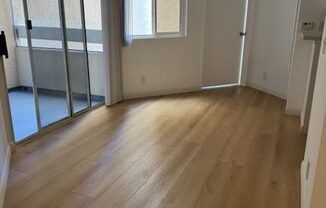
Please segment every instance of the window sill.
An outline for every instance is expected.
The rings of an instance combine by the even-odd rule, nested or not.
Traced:
[[[161,34],[155,35],[141,35],[133,36],[133,40],[146,40],[163,39],[171,39],[180,38],[184,38],[187,36],[184,34],[177,34],[173,33],[175,34],[163,34],[159,35]]]

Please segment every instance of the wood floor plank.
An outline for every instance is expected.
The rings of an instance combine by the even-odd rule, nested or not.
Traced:
[[[300,123],[297,117],[284,115],[285,101],[250,88],[234,87],[228,88],[126,101],[111,107],[102,107],[81,117],[73,122],[17,149],[13,156],[5,202],[5,208],[35,208],[48,207],[52,208],[89,207],[141,208],[170,207],[184,208],[191,207],[258,208],[299,208],[299,171],[305,145],[305,135],[300,134]]]
[[[16,171],[11,169],[9,172],[8,184],[6,185],[9,187],[22,181],[28,177],[28,174],[22,172]]]
[[[265,188],[264,187],[264,191],[259,192],[252,203],[251,207],[258,207],[275,208],[273,207],[282,208],[298,208],[301,206],[300,203],[300,198],[299,194],[292,194],[295,193],[299,193],[299,187],[289,185],[275,182],[273,181],[268,181]]]
[[[152,204],[154,204],[160,200],[156,198],[162,195],[157,193],[163,192],[168,190],[171,185],[196,152],[199,147],[197,144],[190,142],[186,141],[179,145],[174,152],[166,160],[158,169],[148,180],[142,187],[140,187],[136,194],[133,195],[125,206],[126,207],[134,207],[132,208],[140,207],[156,207]],[[110,196],[111,193],[109,189],[108,192],[105,192],[88,207],[116,207],[115,203],[111,205]],[[133,180],[137,180],[135,177]],[[124,198],[125,201],[127,198]]]
[[[199,160],[195,161],[192,161],[190,167],[184,171],[184,174],[180,178],[180,179],[171,190],[170,192],[161,203],[160,207],[192,207],[196,199],[199,194],[201,189],[204,184],[206,179],[210,174],[218,161],[221,154],[225,149],[226,144],[228,144],[228,140],[234,135],[236,135],[233,130],[237,128],[237,123],[246,124],[246,119],[242,120],[238,118],[242,115],[246,116],[246,113],[243,113],[243,108],[237,108],[229,104],[232,108],[237,110],[230,114],[228,118],[224,118],[223,125],[219,125],[220,128],[217,132],[219,133],[216,136],[219,140],[208,140],[208,143],[204,145],[205,151],[198,153]],[[265,110],[258,108],[257,110],[257,100],[254,101],[254,107],[252,107],[252,100],[247,100],[247,108],[252,110],[253,116],[257,111],[260,115]],[[241,158],[244,162],[251,145],[247,147],[240,146],[245,153],[242,155],[243,159]],[[265,99],[260,99],[260,107],[264,107],[266,103]],[[256,132],[262,126],[258,125],[254,127]],[[245,136],[242,140],[249,141]],[[195,178],[198,180],[192,181],[191,179]],[[245,102],[240,104],[246,106]],[[206,161],[203,165],[202,161]],[[276,121],[275,119],[270,122]],[[281,108],[281,105],[277,107]],[[264,112],[267,114],[267,110]],[[231,134],[231,137],[227,136]],[[259,147],[257,150],[260,151]],[[255,134],[252,136],[255,137]]]
[[[43,191],[38,191],[34,193],[27,198],[23,200],[19,203],[12,207],[23,207],[27,208],[44,207],[50,202],[53,202],[59,196],[63,197],[67,194],[65,190],[71,190],[75,185],[79,183],[79,181],[85,179],[89,175],[90,175],[92,171],[96,170],[98,168],[96,163],[87,161],[83,161],[72,168],[59,178],[47,185],[47,188],[42,190]]]
[[[187,136],[187,140],[200,143],[205,142],[207,138],[211,138],[211,137],[217,130],[219,125],[225,123],[225,118],[229,118],[233,112],[238,111],[236,112],[241,112],[242,110],[237,108],[240,106],[247,106],[249,99],[247,99],[253,92],[247,91],[243,93],[236,97],[238,91],[228,91],[224,93],[223,99],[218,100],[210,109],[208,109],[201,119],[191,131]],[[241,100],[241,103],[236,102],[237,100]],[[242,97],[245,97],[246,99],[242,100]]]
[[[30,195],[42,188],[46,186],[54,180],[63,174],[67,171],[72,167],[77,164],[84,159],[86,159],[88,155],[95,151],[102,146],[107,143],[104,139],[100,142],[91,142],[82,146],[77,150],[70,153],[50,164],[39,171],[32,174],[23,181],[12,186],[7,189],[8,196],[4,205],[10,207],[17,203],[21,200],[27,199]]]
[[[84,196],[74,193],[68,193],[67,195],[62,198],[58,199],[53,202],[49,202],[51,203],[45,206],[45,207],[50,208],[79,208],[87,206],[93,199],[92,199],[88,197]]]
[[[159,207],[192,207],[204,184],[206,179],[214,168],[234,132],[233,130],[237,125],[237,118],[242,115],[242,109],[236,106],[240,103],[234,102],[243,96],[231,98],[210,112],[212,115],[216,115],[215,119],[206,120],[205,122],[196,125],[201,129],[205,129],[205,126],[214,126],[213,130],[207,129],[204,131],[212,131],[208,134],[199,134],[202,142],[201,149],[196,155],[187,168],[183,172],[179,179],[170,190],[162,201]],[[248,105],[252,102],[248,99],[239,105]],[[192,131],[190,135],[194,135]],[[195,178],[197,180],[191,180]]]
[[[264,119],[262,117],[263,109],[258,107],[248,107],[243,117],[237,119],[241,119],[241,124],[234,129],[234,133],[228,144],[225,149],[221,158],[222,162],[238,164],[239,165],[244,165],[245,159],[248,153],[251,144],[258,130],[259,123]]]
[[[265,193],[268,185],[271,181],[271,173],[273,160],[277,143],[278,127],[273,128],[274,123],[280,124],[280,118],[282,114],[283,102],[273,103],[274,97],[268,96],[264,101],[260,99],[258,106],[256,101],[253,109],[257,110],[255,117],[258,118],[263,118],[257,123],[251,123],[252,127],[246,127],[251,129],[251,133],[246,137],[241,137],[245,143],[238,142],[238,144],[242,151],[242,156],[241,163],[237,163],[242,167],[237,177],[234,178],[229,185],[231,187],[229,191],[232,195],[223,195],[223,198],[218,197],[219,200],[217,200],[210,202],[206,197],[203,193],[197,202],[201,204],[204,199],[208,200],[207,203],[215,203],[222,207],[230,208],[245,207],[256,207],[255,203],[262,193]],[[244,118],[244,125],[248,122]],[[227,161],[232,164],[235,161]],[[270,119],[265,120],[266,116]]]
[[[233,192],[233,197],[238,200],[232,200],[230,197],[226,202],[225,207],[228,208],[246,207],[247,208],[254,207],[253,205],[259,197],[261,193],[266,192],[266,187],[270,180],[270,176],[272,164],[272,159],[275,153],[275,147],[277,142],[277,138],[275,136],[261,133],[263,134],[257,134],[254,143],[248,156],[246,164],[242,168],[239,177],[235,181],[232,192]]]
[[[214,169],[212,171],[207,178],[203,187],[193,206],[191,205],[190,207],[200,208],[225,207],[227,201],[233,198],[234,189],[232,188],[235,186],[236,180],[239,176],[241,172],[242,167],[234,164],[228,163],[218,162]]]
[[[132,166],[132,165],[143,157],[146,157],[146,153],[152,149],[155,143],[154,137],[144,138],[144,139],[136,144],[125,148],[116,155],[111,160],[107,160],[106,164],[98,171],[75,188],[73,192],[86,196],[93,197],[97,197],[118,178]],[[93,156],[87,160],[96,161]],[[99,150],[96,154],[98,155]],[[153,135],[148,135],[149,137]],[[147,135],[143,135],[146,137]]]
[[[281,122],[280,127],[280,131],[278,137],[278,144],[276,148],[276,153],[274,158],[273,169],[273,180],[278,183],[280,183],[297,186],[300,182],[300,172],[296,171],[300,168],[302,160],[303,160],[305,143],[305,135],[300,135],[300,132],[298,130],[300,125],[297,121],[297,117],[289,116],[284,115]]]

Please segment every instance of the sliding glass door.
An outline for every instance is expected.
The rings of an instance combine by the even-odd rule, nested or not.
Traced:
[[[90,100],[89,77],[88,69],[89,67],[87,53],[85,26],[83,4],[83,0],[64,0],[65,21],[66,31],[68,54],[68,66],[70,74],[70,83],[72,94],[72,108],[74,113],[77,113],[86,109],[90,107]]]
[[[69,107],[69,90],[67,87],[67,73],[65,47],[64,34],[64,30],[61,15],[61,6],[59,0],[26,0],[26,15],[29,33],[30,49],[32,68],[36,89],[35,89],[39,107],[40,123],[41,127],[47,126],[70,116]]]
[[[11,0],[13,12],[14,27],[16,32],[18,71],[21,83],[14,89],[15,93],[10,96],[15,137],[16,143],[25,140],[53,125],[72,118],[84,112],[93,107],[104,103],[104,73],[103,56],[100,0]]]
[[[39,129],[39,125],[37,117],[37,101],[34,96],[34,81],[33,79],[29,48],[29,44],[27,40],[27,27],[26,25],[24,8],[22,0],[11,0],[12,10],[12,18],[14,26],[16,38],[16,57],[8,57],[14,61],[11,62],[17,61],[17,68],[13,69],[17,73],[13,73],[13,77],[19,77],[19,83],[7,86],[11,113],[14,136],[16,141],[20,141],[29,136],[37,133]],[[5,65],[6,71],[8,67]]]

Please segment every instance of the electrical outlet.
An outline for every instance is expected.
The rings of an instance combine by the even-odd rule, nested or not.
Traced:
[[[263,80],[266,81],[268,80],[268,74],[269,73],[265,72],[263,74]]]
[[[314,28],[314,22],[303,22],[302,25],[302,30],[313,30]]]

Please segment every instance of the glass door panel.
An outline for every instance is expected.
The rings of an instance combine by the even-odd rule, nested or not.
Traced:
[[[16,65],[5,65],[8,83],[8,94],[10,106],[15,142],[19,142],[32,135],[38,132],[38,126],[36,108],[36,101],[34,95],[34,89],[32,71],[28,46],[26,25],[24,7],[22,0],[11,0],[12,12],[13,26],[16,39],[16,53],[10,54],[8,63],[12,63],[16,62]],[[16,77],[16,83],[10,83],[11,77]]]
[[[70,76],[70,85],[72,93],[73,112],[76,113],[86,109],[89,107],[90,100],[89,93],[88,68],[87,51],[85,45],[85,38],[83,17],[82,10],[81,0],[64,0],[66,31],[66,35],[68,43],[68,65]]]
[[[47,126],[70,116],[69,105],[69,98],[67,90],[67,73],[64,49],[63,28],[61,18],[61,10],[59,0],[26,0],[27,2],[28,17],[31,23],[29,26],[31,37],[31,48],[32,54],[31,61],[34,72],[34,78],[37,91],[36,96],[39,103],[40,119],[41,127]]]
[[[101,7],[101,0],[84,0],[85,8],[84,6],[85,16],[85,20],[87,43],[88,54],[89,66],[89,76],[90,84],[91,102],[92,106],[96,106],[104,103],[105,99],[105,72],[103,50],[103,37]]]
[[[50,125],[72,117],[77,113],[94,106],[98,106],[104,102],[104,82],[105,72],[103,52],[103,45],[101,11],[101,0],[11,0],[14,29],[16,40],[17,67],[13,70],[7,68],[11,72],[16,71],[20,82],[14,86],[8,85],[8,90],[15,137],[16,143],[39,132]]]

